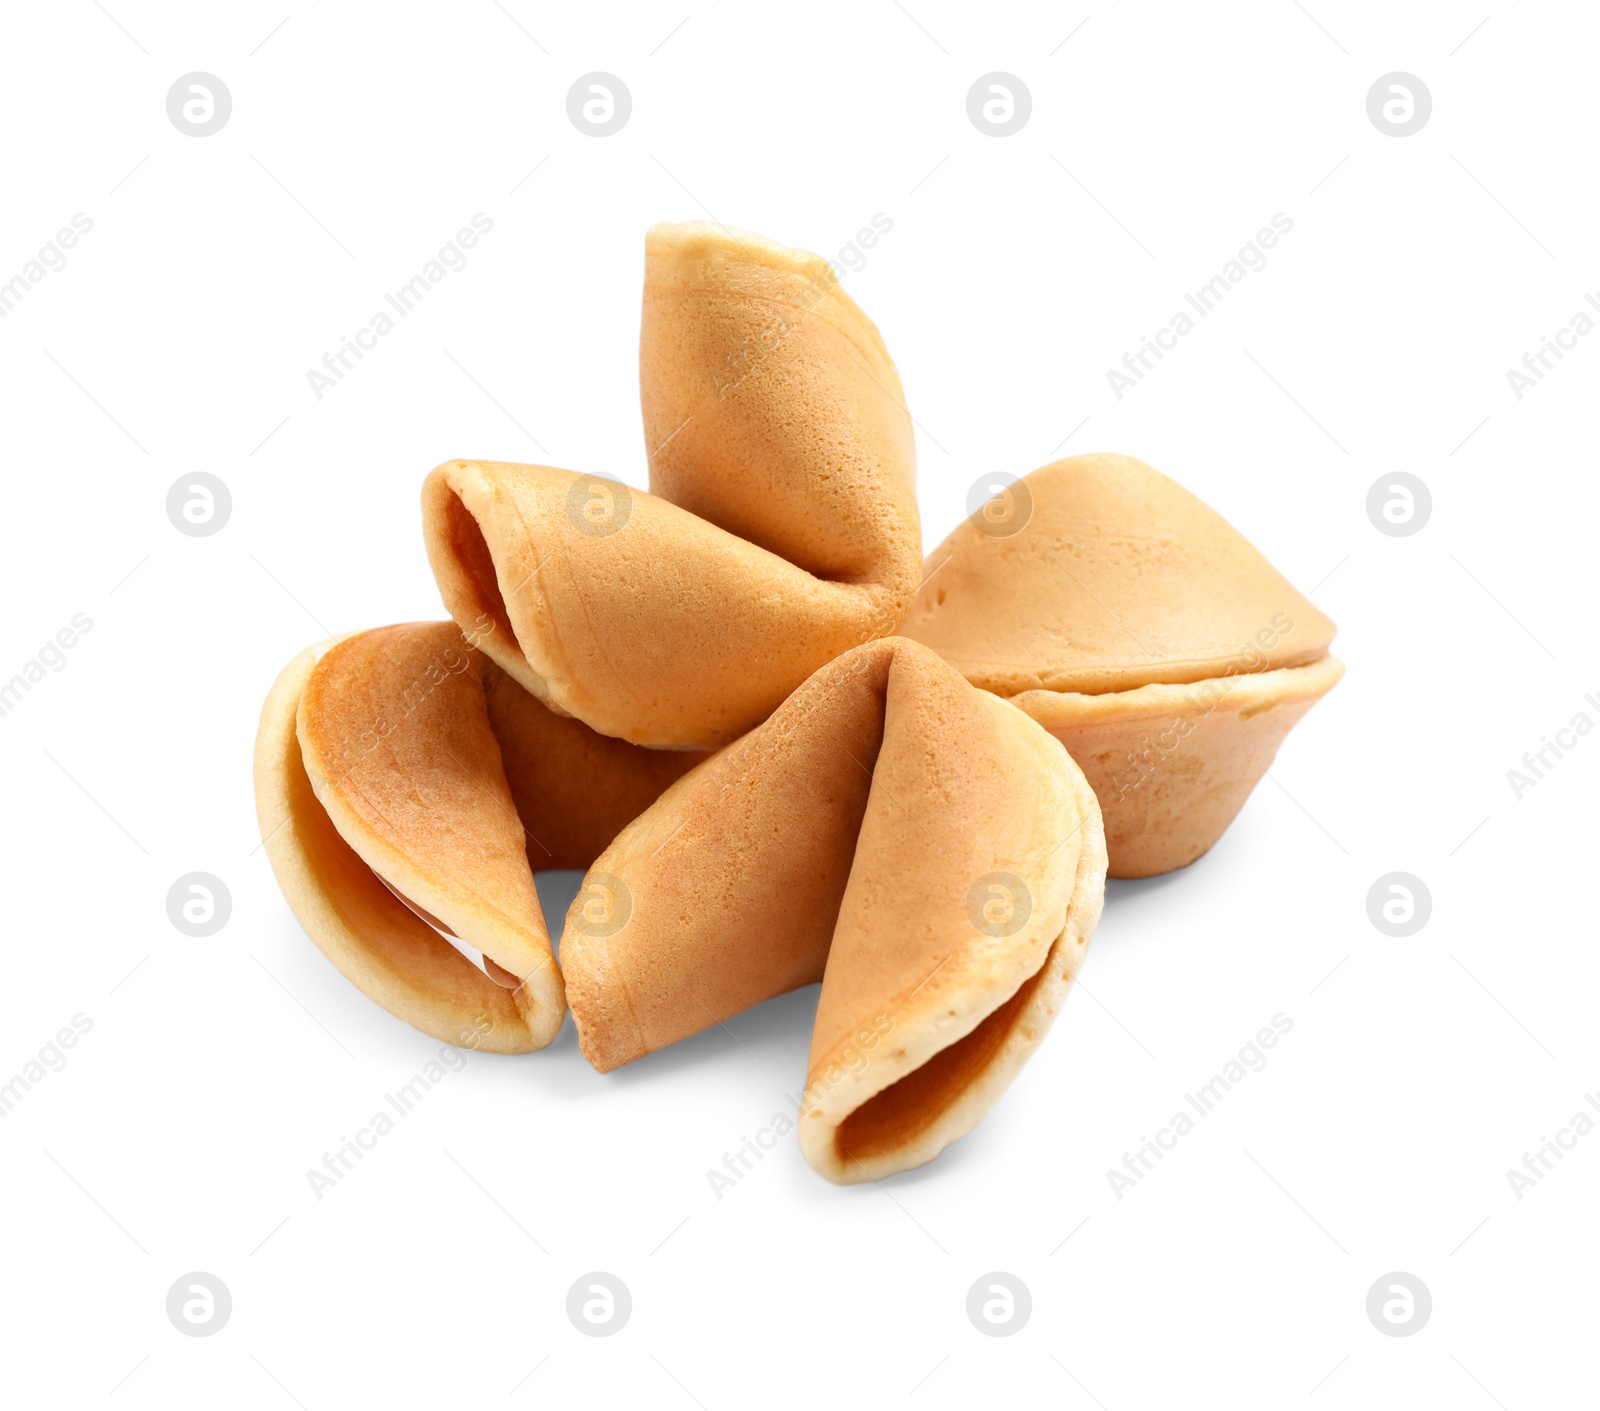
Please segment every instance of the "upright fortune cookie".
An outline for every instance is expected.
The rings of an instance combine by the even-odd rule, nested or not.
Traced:
[[[1327,653],[1336,627],[1220,515],[1172,480],[1133,458],[1102,453],[1057,461],[1000,490],[928,556],[924,584],[902,630],[940,653],[975,684],[1010,700],[1060,739],[1088,777],[1103,808],[1111,876],[1144,877],[1183,867],[1204,854],[1222,835],[1272,761],[1288,730],[1343,676],[1343,665]]]

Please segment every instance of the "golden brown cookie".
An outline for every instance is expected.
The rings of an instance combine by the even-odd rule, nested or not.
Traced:
[[[1004,490],[956,529],[926,560],[924,582],[902,631],[933,648],[973,683],[1008,698],[1060,739],[1094,786],[1104,812],[1111,876],[1140,878],[1188,865],[1216,843],[1268,766],[1287,731],[1341,677],[1344,667],[1327,653],[1336,627],[1225,520],[1178,484],[1135,459],[1103,453],[1054,462]]]
[[[870,1180],[924,1162],[974,1126],[1041,1040],[1076,973],[1101,907],[1106,860],[1100,816],[1092,791],[1062,746],[1013,705],[971,687],[932,651],[893,637],[854,649],[817,670],[766,722],[690,771],[622,831],[596,862],[568,916],[560,951],[582,1049],[601,1071],[613,1069],[801,984],[822,980],[800,1131],[806,1157],[829,1180]]]
[[[619,829],[698,759],[694,753],[644,751],[549,713],[468,642],[453,622],[408,624],[358,633],[304,651],[282,671],[263,708],[255,755],[257,812],[265,846],[284,894],[306,931],[352,982],[395,1015],[445,1042],[499,1052],[526,1052],[551,1042],[565,1014],[564,991],[534,887],[534,869],[586,867]],[[446,931],[483,956],[481,969],[440,934]]]
[[[820,257],[709,224],[657,225],[647,235],[640,369],[651,494],[596,475],[501,462],[451,461],[431,473],[422,492],[427,550],[447,609],[464,628],[486,619],[498,628],[482,645],[503,669],[557,713],[574,716],[604,734],[655,747],[708,747],[729,741],[765,717],[816,668],[851,647],[895,630],[919,582],[921,560],[911,424],[898,377],[881,337]]]

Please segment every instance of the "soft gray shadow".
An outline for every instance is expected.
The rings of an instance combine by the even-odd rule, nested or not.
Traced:
[[[533,876],[553,950],[559,958],[559,945],[568,909],[578,893],[585,871],[576,869],[538,871]]]
[[[661,1076],[715,1064],[756,1062],[772,1073],[774,1086],[779,1091],[802,1088],[819,988],[815,983],[778,996],[601,1077],[615,1086],[650,1082]],[[569,907],[579,892],[585,873],[579,870],[546,870],[535,873],[535,882],[551,942],[559,963],[559,941]],[[579,1050],[575,1026],[569,1013],[563,1027],[544,1052],[560,1060],[588,1067]]]
[[[1223,838],[1199,858],[1184,867],[1151,877],[1134,879],[1106,878],[1106,906],[1123,906],[1140,899],[1159,895],[1171,888],[1181,886],[1188,878],[1192,885],[1197,878],[1221,865],[1215,861],[1219,853],[1224,855],[1230,851],[1228,834],[1224,834]]]
[[[606,1080],[621,1085],[646,1084],[688,1070],[714,1065],[759,1064],[775,1094],[803,1089],[812,1028],[820,987],[814,983],[776,997],[612,1072]]]
[[[554,1062],[549,1066],[563,1070],[575,1069],[609,1086],[627,1086],[671,1079],[680,1072],[721,1065],[758,1063],[770,1075],[774,1093],[802,1090],[819,988],[815,983],[778,996],[608,1074],[596,1075],[581,1054],[575,1025],[569,1013],[555,1040],[544,1051]],[[578,895],[585,872],[578,870],[546,870],[535,873],[535,882],[552,945],[559,964],[559,943],[569,907]]]
[[[1135,879],[1108,878],[1105,885],[1106,907],[1126,905],[1144,897],[1155,895],[1180,882],[1205,862],[1203,858],[1183,869],[1151,877]]]

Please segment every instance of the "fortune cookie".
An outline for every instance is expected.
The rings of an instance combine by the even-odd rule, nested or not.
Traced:
[[[1058,461],[1003,487],[959,526],[926,561],[924,583],[901,631],[935,650],[975,685],[1009,699],[1061,741],[1092,783],[1103,811],[1112,877],[1145,877],[1186,866],[1219,839],[1269,765],[1287,732],[1341,677],[1344,667],[1327,653],[1336,627],[1223,518],[1182,487],[1136,459],[1102,453]]]
[[[647,235],[640,361],[642,406],[652,494],[601,477],[540,466],[456,460],[435,468],[423,487],[424,539],[446,609],[465,629],[484,619],[496,625],[482,647],[505,672],[557,713],[575,717],[602,734],[653,747],[708,747],[726,743],[766,717],[812,672],[850,647],[894,632],[915,592],[921,571],[912,428],[895,368],[877,330],[845,292],[825,259],[714,225],[657,225]]]
[[[692,752],[653,752],[598,735],[579,722],[553,715],[473,646],[453,622],[398,625],[357,633],[301,652],[280,674],[263,707],[253,764],[259,825],[280,887],[303,928],[349,979],[391,1013],[444,1042],[495,1052],[524,1052],[548,1045],[564,1021],[564,990],[534,886],[533,869],[587,867],[622,826],[700,758]],[[481,969],[440,932],[482,954]]]
[[[837,1183],[875,1179],[925,1162],[976,1125],[1041,1040],[1066,995],[1101,909],[1106,861],[1100,811],[1085,778],[1059,743],[1018,708],[970,685],[931,650],[891,637],[849,651],[815,672],[759,727],[688,771],[620,832],[594,863],[567,917],[560,957],[582,1051],[599,1070],[614,1069],[791,988],[822,980],[799,1130],[802,1149],[815,1169]]]

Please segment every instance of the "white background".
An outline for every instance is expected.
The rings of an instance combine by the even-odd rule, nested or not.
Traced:
[[[10,1076],[79,1011],[94,1028],[3,1120],[5,1388],[18,1405],[333,1407],[354,1404],[986,1404],[1024,1398],[1065,1406],[1570,1406],[1592,1396],[1600,1133],[1517,1200],[1505,1175],[1600,1088],[1593,877],[1595,736],[1516,800],[1505,773],[1600,690],[1594,632],[1594,337],[1518,401],[1505,374],[1598,291],[1593,11],[1583,5],[1263,3],[1224,6],[649,5],[181,6],[82,3],[8,7],[2,281],[81,210],[95,228],[0,324],[6,491],[2,677],[82,611],[94,627],[0,724],[10,936],[0,1077]],[[705,1174],[802,1084],[815,991],[788,996],[616,1075],[593,1074],[568,1029],[541,1055],[473,1058],[319,1203],[304,1174],[438,1050],[350,987],[298,929],[257,846],[248,763],[258,707],[277,669],[302,646],[336,632],[442,614],[421,548],[417,494],[427,469],[454,455],[537,461],[645,480],[635,375],[643,233],[657,219],[713,218],[832,256],[880,211],[894,226],[846,285],[884,332],[917,419],[925,542],[938,543],[977,477],[1097,449],[1139,455],[1217,506],[1337,621],[1349,676],[1301,725],[1223,842],[1184,874],[1112,887],[1085,971],[1047,1043],[976,1132],[924,1170],[856,1189],[822,1182],[789,1137],[719,1202]],[[1268,262],[1119,403],[1104,375],[1279,211],[1295,222]],[[480,210],[494,229],[427,301],[320,402],[304,375]],[[1294,1030],[1156,1170],[1118,1201],[1105,1174],[1278,1011]],[[626,1281],[635,1309],[618,1336],[585,1339],[565,1317],[567,1288],[596,1268]],[[180,1337],[164,1313],[168,1288],[191,1269],[226,1281],[234,1313],[213,1338]],[[231,487],[232,519],[214,538],[185,538],[166,519],[168,486],[203,469]],[[1033,1317],[1015,1337],[980,1337],[964,1312],[968,1287],[994,1269],[1028,1284]],[[1432,488],[1433,517],[1414,537],[1386,538],[1366,518],[1368,486],[1404,469]],[[566,90],[593,69],[620,75],[634,99],[628,126],[602,141],[567,121]],[[234,912],[216,937],[192,940],[167,921],[167,888],[191,870],[223,878]],[[1434,898],[1428,926],[1398,941],[1368,922],[1367,888],[1395,869],[1421,876]],[[1415,1337],[1383,1337],[1365,1315],[1367,1289],[1393,1269],[1424,1280],[1435,1307]],[[168,122],[167,89],[192,69],[221,76],[234,99],[229,124],[198,140]],[[968,121],[967,89],[992,69],[1021,76],[1034,100],[1026,128],[997,140]],[[1422,132],[1396,140],[1368,121],[1367,90],[1394,69],[1421,76],[1435,104]]]

